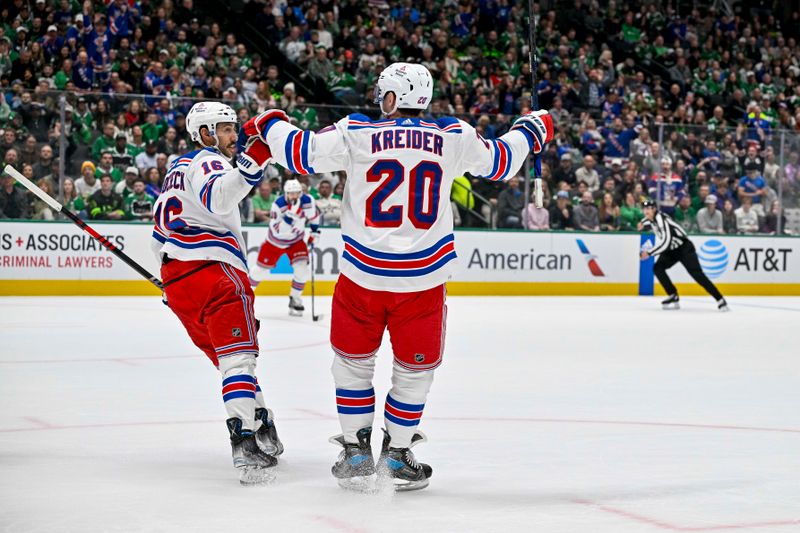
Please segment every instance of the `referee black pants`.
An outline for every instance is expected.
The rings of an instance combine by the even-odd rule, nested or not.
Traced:
[[[715,300],[719,300],[723,298],[721,294],[710,279],[703,272],[699,262],[695,247],[688,239],[679,248],[668,250],[659,255],[654,266],[654,273],[668,295],[677,294],[677,290],[667,274],[666,271],[678,262],[682,263],[691,277],[709,293]]]

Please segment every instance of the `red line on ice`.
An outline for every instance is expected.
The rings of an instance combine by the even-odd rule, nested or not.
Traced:
[[[685,532],[696,532],[730,530],[753,528],[781,526],[800,525],[800,519],[796,520],[784,520],[768,521],[734,524],[722,524],[706,526],[681,526],[621,509],[604,505],[586,500],[576,499],[571,502],[590,507],[607,513],[612,514],[626,518],[630,520],[651,525],[665,530]]]

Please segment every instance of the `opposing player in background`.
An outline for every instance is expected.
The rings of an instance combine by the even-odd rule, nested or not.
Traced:
[[[725,299],[710,279],[703,272],[694,246],[683,228],[668,215],[660,212],[655,202],[647,199],[643,204],[645,218],[640,225],[640,229],[652,229],[656,236],[656,240],[652,247],[643,249],[640,256],[642,262],[652,256],[658,256],[654,266],[654,273],[669,296],[661,302],[664,309],[680,309],[678,290],[671,281],[666,271],[678,262],[682,263],[692,278],[708,292],[716,300],[719,311],[725,311],[729,310]]]
[[[516,120],[510,132],[496,140],[485,140],[468,123],[449,117],[431,121],[420,117],[432,98],[433,80],[425,66],[396,62],[381,72],[374,94],[385,118],[376,121],[355,113],[316,133],[298,129],[270,111],[247,122],[269,145],[275,161],[295,172],[305,174],[345,170],[348,176],[344,193],[341,226],[345,246],[340,276],[333,297],[330,339],[335,356],[332,368],[342,434],[331,440],[344,448],[331,471],[344,487],[360,486],[376,472],[370,443],[375,406],[373,383],[375,359],[385,328],[389,329],[394,357],[391,387],[384,408],[385,433],[377,470],[391,478],[399,491],[426,487],[432,474],[431,466],[417,462],[409,448],[427,439],[418,429],[435,370],[442,361],[446,317],[445,286],[456,260],[450,194],[453,179],[467,172],[496,181],[513,177],[531,151],[539,152],[553,136],[552,118],[544,111],[529,113]]]
[[[267,236],[259,251],[257,262],[251,269],[250,276],[256,284],[266,278],[270,269],[274,268],[282,255],[287,255],[293,268],[293,272],[289,300],[289,315],[302,316],[304,309],[301,295],[310,274],[309,265],[309,250],[313,248],[319,236],[319,213],[313,198],[304,192],[299,181],[293,179],[287,181],[284,186],[284,194],[275,200],[271,208],[269,226]],[[305,237],[307,224],[311,232],[306,243]]]
[[[271,410],[267,409],[255,373],[259,347],[257,335],[259,325],[254,315],[252,290],[249,283],[238,204],[262,179],[263,170],[271,158],[267,144],[257,139],[241,148],[235,169],[230,162],[237,145],[236,114],[229,106],[215,102],[202,102],[194,105],[186,116],[187,130],[199,148],[176,159],[169,168],[154,213],[153,248],[160,262],[165,294],[169,307],[181,321],[195,345],[204,352],[222,375],[222,396],[228,415],[227,423],[232,447],[234,466],[240,469],[240,481],[244,484],[265,482],[272,479],[277,456],[284,450],[277,436]]]

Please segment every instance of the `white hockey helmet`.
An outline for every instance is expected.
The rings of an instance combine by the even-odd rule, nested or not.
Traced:
[[[186,128],[194,142],[203,144],[200,132],[201,127],[207,127],[208,133],[216,139],[216,126],[220,123],[238,123],[238,118],[234,110],[228,105],[218,102],[199,102],[192,106],[186,117]]]
[[[284,194],[293,193],[302,193],[303,189],[301,184],[298,180],[294,179],[290,179],[285,182],[284,187]]]
[[[376,83],[374,91],[374,103],[379,104],[384,115],[389,116],[399,108],[404,109],[426,109],[431,102],[433,90],[433,79],[428,69],[424,65],[399,62],[396,62],[385,68],[381,73]],[[394,109],[387,111],[383,109],[382,103],[387,92],[393,92],[396,98]]]

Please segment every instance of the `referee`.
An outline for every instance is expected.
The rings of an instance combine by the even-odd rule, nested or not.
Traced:
[[[643,207],[645,218],[640,225],[644,228],[650,227],[655,233],[656,241],[651,250],[641,252],[641,260],[646,260],[651,256],[658,256],[654,266],[654,273],[669,297],[661,302],[664,309],[679,309],[679,296],[666,271],[678,262],[682,263],[692,278],[708,292],[716,300],[719,311],[729,311],[727,303],[716,287],[702,271],[695,248],[682,227],[667,215],[659,212],[654,201],[648,199],[643,202]]]

